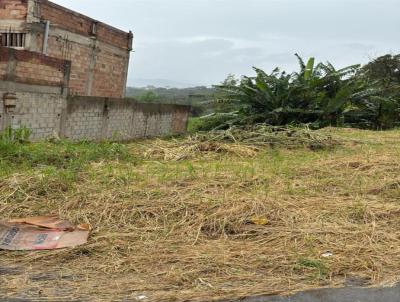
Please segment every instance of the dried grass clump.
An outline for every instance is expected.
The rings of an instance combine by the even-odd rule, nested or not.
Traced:
[[[195,158],[202,155],[229,154],[235,155],[241,157],[255,157],[261,149],[255,146],[247,146],[243,144],[233,143],[226,143],[215,141],[201,141],[194,137],[188,137],[187,139],[181,140],[157,140],[148,145],[143,155],[147,158],[154,158],[169,161],[169,160],[176,161]]]
[[[166,160],[180,160],[196,158],[200,155],[209,155],[215,153],[231,154],[241,157],[252,157],[256,156],[258,152],[266,147],[271,147],[292,149],[299,148],[307,148],[312,150],[327,149],[332,148],[340,144],[339,139],[334,139],[331,135],[327,135],[306,129],[273,127],[265,125],[259,125],[257,126],[245,128],[233,127],[227,130],[218,130],[207,132],[200,132],[180,140],[158,140],[147,147],[144,153],[145,157]]]
[[[261,124],[247,128],[233,127],[227,130],[213,131],[206,133],[201,133],[196,136],[200,141],[208,140],[213,141],[238,142],[249,145],[294,148],[305,147],[314,150],[331,148],[339,144],[339,141],[330,135],[322,134],[308,129],[276,127]]]

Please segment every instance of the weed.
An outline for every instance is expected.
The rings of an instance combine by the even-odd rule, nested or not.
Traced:
[[[27,142],[29,139],[32,133],[32,131],[28,128],[25,125],[21,127],[15,129],[10,127],[7,127],[4,131],[0,133],[0,144],[21,143]]]
[[[301,258],[297,260],[296,268],[301,269],[310,269],[316,271],[317,273],[318,278],[322,278],[328,274],[329,270],[328,268],[322,261],[313,259],[305,258]]]
[[[349,222],[354,223],[367,223],[368,219],[368,214],[367,207],[366,205],[359,202],[355,203],[348,208],[348,216]]]

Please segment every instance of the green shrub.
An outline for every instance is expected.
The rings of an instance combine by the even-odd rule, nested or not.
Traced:
[[[23,143],[28,141],[32,133],[30,129],[24,126],[19,128],[14,129],[10,127],[7,127],[4,131],[0,133],[0,142],[5,143]]]
[[[198,118],[191,118],[189,121],[188,132],[193,133],[199,131],[209,131],[219,129],[228,129],[232,123],[239,124],[236,120],[238,117],[234,114],[214,114]]]

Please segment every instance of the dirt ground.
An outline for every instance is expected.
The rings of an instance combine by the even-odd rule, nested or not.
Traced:
[[[289,150],[282,147],[257,149],[237,144],[194,149],[171,147],[171,141],[149,140],[127,144],[98,144],[40,143],[11,150],[0,149],[0,219],[37,215],[56,214],[75,223],[90,223],[93,228],[88,244],[74,249],[42,252],[14,252],[0,251],[0,298],[26,298],[42,301],[208,301],[268,294],[282,294],[322,287],[341,287],[354,281],[356,286],[377,286],[397,283],[400,272],[400,131],[377,132],[346,129],[326,129],[321,132],[339,139],[343,143],[333,149],[311,150],[301,147]],[[164,156],[171,152],[187,152],[182,156]]]

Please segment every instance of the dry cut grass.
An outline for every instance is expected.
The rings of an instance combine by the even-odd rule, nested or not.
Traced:
[[[57,152],[66,157],[65,161],[28,164],[23,160],[12,164],[0,176],[0,214],[2,219],[30,215],[57,214],[76,223],[90,223],[94,229],[88,244],[75,249],[45,252],[23,253],[0,252],[0,293],[9,297],[34,297],[40,300],[75,299],[149,301],[208,301],[262,294],[284,294],[310,288],[345,285],[348,280],[357,280],[363,285],[370,286],[395,282],[400,274],[400,131],[374,132],[340,129],[325,129],[322,134],[341,138],[344,143],[333,149],[312,151],[307,148],[288,149],[283,147],[269,147],[230,142],[204,142],[197,144],[176,140],[150,140],[128,144],[125,149],[133,156],[88,156],[86,161],[73,166],[74,154],[83,154],[68,146]],[[45,150],[60,147],[48,145]],[[97,148],[92,144],[81,148]]]

